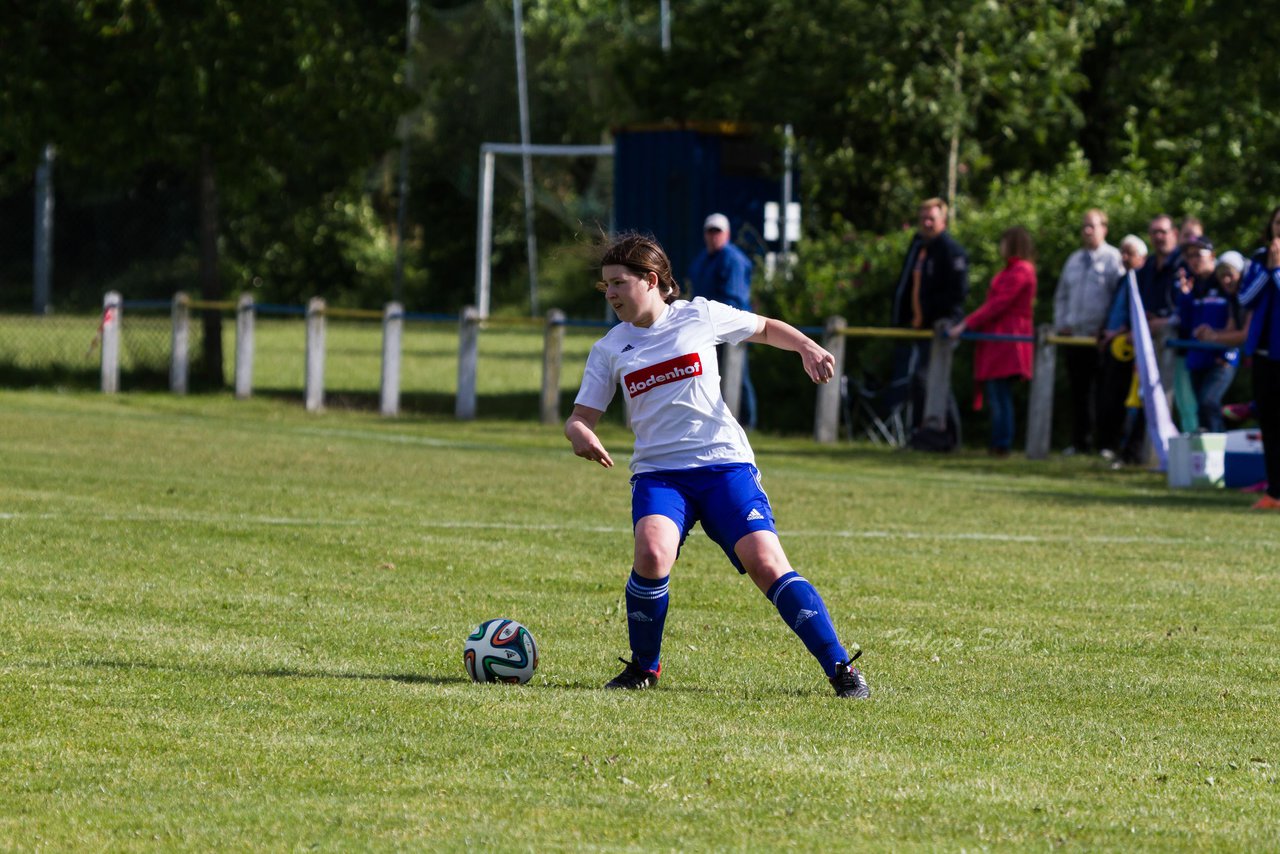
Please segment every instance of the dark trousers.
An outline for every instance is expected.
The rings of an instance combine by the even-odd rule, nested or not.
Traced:
[[[991,433],[990,448],[994,450],[1006,452],[1010,450],[1014,439],[1015,421],[1014,405],[1012,396],[1013,378],[987,379],[985,383],[986,394],[991,420]]]
[[[1262,433],[1265,467],[1268,482],[1267,495],[1280,500],[1280,361],[1255,354],[1252,365],[1252,383],[1258,422]]]
[[[892,379],[884,397],[891,411],[910,402],[911,406],[910,430],[915,431],[921,426],[924,415],[932,340],[914,340],[895,344],[892,356],[893,364]],[[945,432],[954,445],[961,441],[960,410],[953,391],[949,387],[946,411]]]
[[[1102,399],[1103,386],[1101,357],[1097,347],[1068,346],[1058,348],[1064,360],[1068,380],[1072,414],[1071,445],[1078,451],[1090,451],[1092,441],[1097,440],[1097,450],[1103,449],[1101,433],[1095,426],[1105,405]]]
[[[1114,358],[1106,347],[1101,357],[1101,375],[1098,395],[1096,399],[1096,436],[1098,449],[1120,452],[1122,448],[1125,417],[1125,402],[1131,387],[1135,365],[1134,361],[1120,361]]]
[[[742,427],[747,430],[755,430],[758,425],[758,414],[756,393],[750,377],[749,366],[749,348],[743,350],[742,359],[742,384],[739,409],[737,420]],[[720,365],[724,365],[727,344],[722,344],[717,346],[717,355]]]

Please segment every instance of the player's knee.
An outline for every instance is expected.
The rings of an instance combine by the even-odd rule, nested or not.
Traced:
[[[634,556],[634,570],[643,577],[657,579],[668,575],[676,557],[663,543],[637,543]]]

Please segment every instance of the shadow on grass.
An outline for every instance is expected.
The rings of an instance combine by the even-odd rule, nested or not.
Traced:
[[[1231,490],[1204,491],[1198,490],[1171,490],[1166,494],[1132,494],[1103,495],[1093,492],[1064,490],[1038,490],[1019,493],[1029,499],[1084,506],[1119,506],[1148,508],[1202,510],[1215,509],[1234,512],[1247,508],[1254,499]]]
[[[234,668],[211,665],[175,665],[144,661],[97,658],[88,658],[76,662],[77,666],[126,670],[142,670],[166,672],[197,672],[230,676],[255,677],[387,681],[405,684],[428,684],[443,685],[461,683],[470,683],[470,679],[460,676],[437,676],[426,674],[387,674],[293,668]]]
[[[532,391],[524,392],[477,394],[476,413],[478,419],[527,420],[536,423],[540,416],[540,392]],[[400,398],[400,416],[427,415],[454,416],[456,408],[456,397],[453,393],[402,391]],[[376,391],[352,391],[338,390],[325,392],[325,409],[378,412],[380,408],[380,393]],[[254,389],[254,395],[302,405],[303,392],[299,389]],[[561,391],[560,410],[566,418],[571,406],[572,392]]]
[[[237,677],[295,679],[382,681],[413,685],[437,685],[472,684],[472,680],[465,676],[439,676],[428,674],[368,673],[284,667],[274,668],[239,668],[196,664],[182,665],[146,661],[94,657],[77,660],[74,665],[79,667],[178,673],[192,673]],[[563,691],[604,691],[602,683],[579,679],[538,685],[533,687]],[[662,686],[661,693],[704,694],[716,693],[711,689],[696,684]],[[634,692],[608,691],[611,696],[629,697],[659,693],[655,691]],[[790,689],[783,694],[807,695],[807,691]]]

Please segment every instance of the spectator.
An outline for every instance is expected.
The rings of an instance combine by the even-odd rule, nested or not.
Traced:
[[[1231,249],[1220,257],[1215,271],[1219,284],[1224,290],[1235,294],[1238,305],[1239,288],[1247,261],[1240,252]],[[1200,329],[1192,331],[1196,338],[1232,347],[1242,345],[1246,339],[1251,313],[1241,308],[1238,330],[1224,330],[1206,331],[1202,334]],[[1223,405],[1221,412],[1225,423],[1238,424],[1255,417],[1256,411],[1252,401]]]
[[[1160,214],[1151,221],[1149,231],[1153,253],[1136,273],[1138,289],[1153,336],[1166,328],[1171,322],[1179,289],[1177,273],[1182,264],[1181,253],[1178,244],[1178,236],[1168,215]],[[1128,289],[1122,286],[1118,290],[1108,318],[1106,335],[1108,339],[1121,332],[1129,331],[1129,300]]]
[[[1257,420],[1261,429],[1268,484],[1264,495],[1253,505],[1254,509],[1280,510],[1280,206],[1272,211],[1263,233],[1264,243],[1254,254],[1243,276],[1239,301],[1245,309],[1251,311],[1243,352],[1253,357],[1252,378]]]
[[[1210,343],[1219,343],[1219,333],[1234,338],[1245,328],[1237,296],[1239,275],[1232,264],[1221,265],[1224,272],[1219,276],[1211,242],[1200,236],[1184,247],[1191,276],[1184,276],[1178,307],[1180,319],[1179,327],[1185,334]],[[1233,380],[1237,369],[1238,351],[1187,350],[1180,358],[1190,382],[1194,403],[1194,428],[1215,432],[1223,432],[1222,399]]]
[[[703,231],[705,247],[693,261],[688,274],[693,296],[723,303],[743,311],[751,311],[750,290],[752,264],[746,254],[730,241],[731,233],[728,217],[720,213],[713,213],[706,218]],[[757,404],[755,390],[750,378],[746,354],[744,350],[742,365],[742,386],[738,421],[746,430],[753,430],[757,425]],[[720,362],[724,363],[726,345],[721,345],[718,354]]]
[[[1001,335],[1031,336],[1033,308],[1037,284],[1034,264],[1034,249],[1031,237],[1025,228],[1018,226],[1007,229],[1001,236],[998,251],[1006,267],[992,279],[985,302],[948,332],[955,339],[967,329]],[[974,376],[976,381],[984,382],[991,413],[990,453],[997,456],[1008,456],[1013,441],[1015,424],[1011,387],[1015,379],[1030,379],[1032,375],[1033,346],[1032,342],[978,341],[974,356]]]
[[[1106,242],[1108,222],[1106,213],[1096,208],[1085,212],[1081,228],[1081,247],[1069,256],[1062,269],[1055,294],[1053,324],[1059,335],[1098,338],[1118,286],[1123,267],[1120,250]],[[1096,418],[1101,405],[1101,358],[1097,347],[1072,347],[1061,348],[1069,381],[1072,406],[1072,427],[1071,442],[1063,455],[1089,451],[1091,439],[1096,439]]]
[[[1123,440],[1126,403],[1134,375],[1133,350],[1128,335],[1106,330],[1100,337],[1100,351],[1102,363],[1102,373],[1097,422],[1097,438],[1101,456],[1109,462],[1116,461],[1124,446]],[[1120,243],[1121,260],[1124,269],[1117,283],[1116,299],[1120,299],[1120,292],[1127,287],[1125,281],[1128,272],[1143,269],[1148,255],[1146,243],[1134,234],[1128,234]]]
[[[909,247],[895,292],[891,320],[893,326],[918,330],[932,330],[936,322],[943,319],[958,320],[963,316],[963,308],[968,290],[968,261],[965,249],[947,232],[948,206],[941,198],[929,198],[919,205],[919,228]],[[891,402],[896,405],[908,398],[912,404],[911,428],[918,429],[923,419],[925,389],[931,342],[927,340],[915,340],[894,346],[894,364],[890,395]],[[959,412],[953,394],[948,400],[948,423],[944,428],[951,445],[958,440]]]
[[[1197,239],[1204,236],[1204,231],[1202,221],[1194,216],[1185,216],[1178,228],[1178,246],[1184,250]]]

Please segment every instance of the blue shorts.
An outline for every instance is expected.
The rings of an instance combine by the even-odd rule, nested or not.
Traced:
[[[679,529],[681,547],[695,522],[700,522],[705,533],[719,545],[741,574],[746,571],[734,551],[734,545],[744,536],[755,531],[777,531],[768,497],[761,486],[759,473],[754,465],[743,463],[715,465],[683,470],[672,470],[636,474],[631,479],[633,495],[632,506],[633,527],[644,516],[660,515],[671,519]]]

